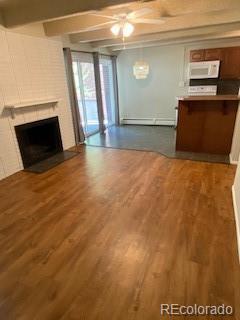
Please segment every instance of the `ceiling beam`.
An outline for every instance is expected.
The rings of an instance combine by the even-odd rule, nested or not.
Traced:
[[[40,22],[52,19],[56,19],[61,17],[74,15],[82,12],[86,12],[94,10],[99,10],[110,6],[123,4],[130,3],[137,0],[93,0],[89,1],[85,0],[36,0],[22,0],[13,2],[9,5],[2,5],[2,10],[4,21],[5,27],[14,27],[30,23],[36,22]]]
[[[46,36],[55,36],[63,34],[69,34],[79,32],[82,30],[86,30],[88,28],[95,27],[93,26],[99,25],[108,21],[112,21],[112,20],[101,17],[96,16],[89,14],[84,14],[80,15],[79,15],[47,22],[43,24]],[[102,28],[101,25],[100,27],[96,27],[96,30]]]
[[[146,42],[144,44],[144,47],[165,46],[169,45],[186,44],[191,44],[191,45],[195,43],[199,45],[202,42],[211,41],[211,45],[215,40],[215,42],[219,42],[219,40],[224,40],[225,45],[228,41],[236,40],[236,39],[240,41],[240,31],[230,31],[232,32],[228,32],[220,34],[219,33],[213,34],[203,35],[193,36],[178,38],[159,40],[152,41]],[[125,45],[123,50],[123,44],[111,47],[111,51],[120,51],[124,50],[140,48],[143,47],[143,46],[142,42],[135,42],[137,43],[132,43]]]
[[[173,39],[179,38],[189,37],[206,36],[210,34],[218,34],[227,32],[240,31],[240,22],[236,23],[232,23],[224,25],[220,25],[208,27],[209,26],[198,28],[194,28],[182,30],[172,31],[146,35],[131,37],[125,40],[126,45],[134,43],[142,43],[156,41],[165,41]],[[94,47],[112,47],[118,45],[122,46],[122,42],[119,38],[114,40],[109,40],[105,41],[93,42],[90,44]]]
[[[70,39],[70,41],[74,43],[81,42],[92,42],[110,39],[116,39],[116,35],[115,37],[110,30],[110,26],[107,28],[94,31],[84,32],[83,32],[72,34],[69,35]],[[159,27],[159,25],[141,24],[136,24],[134,30],[134,36],[147,34],[156,33],[162,30]]]
[[[97,30],[93,31],[83,32],[72,34],[69,35],[70,41],[73,43],[77,43],[81,42],[82,43],[94,41],[95,42],[103,40],[112,39],[114,37],[111,31],[110,30],[110,26],[109,28]]]

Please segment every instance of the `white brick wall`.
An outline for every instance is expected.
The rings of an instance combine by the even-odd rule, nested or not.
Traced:
[[[66,80],[62,47],[61,42],[46,39],[17,34],[0,30],[0,180],[22,169],[23,167],[14,128],[15,125],[21,124],[58,115],[63,143],[64,150],[74,145],[74,138],[70,105]],[[15,119],[12,119],[10,113],[3,106],[18,102],[23,102],[27,100],[44,99],[49,97],[55,97],[61,99],[55,110],[49,105],[32,107],[23,109],[17,111]]]

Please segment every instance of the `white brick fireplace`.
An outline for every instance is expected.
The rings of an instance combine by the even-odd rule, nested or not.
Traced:
[[[3,31],[0,30],[0,131],[0,180],[22,169],[23,165],[16,137],[14,126],[47,118],[58,115],[62,139],[64,150],[74,145],[74,138],[71,114],[65,73],[63,56],[61,43],[56,41]],[[51,103],[43,105],[36,105],[29,107],[14,110],[14,117],[9,109],[4,108],[7,105],[17,105],[31,101],[41,101],[50,97],[54,97],[57,101],[55,108]]]

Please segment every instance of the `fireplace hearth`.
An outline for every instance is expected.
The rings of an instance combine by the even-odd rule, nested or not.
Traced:
[[[50,118],[25,124],[16,126],[15,127],[16,134],[24,167],[25,169],[33,165],[51,157],[63,151],[61,136],[59,125],[58,116]]]

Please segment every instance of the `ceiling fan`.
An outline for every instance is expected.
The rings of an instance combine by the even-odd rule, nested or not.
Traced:
[[[86,29],[85,31],[92,31],[104,26],[111,25],[110,29],[112,33],[116,36],[117,36],[121,35],[123,38],[128,37],[133,33],[134,29],[134,24],[139,24],[137,23],[146,24],[161,24],[165,22],[165,16],[161,16],[159,19],[143,18],[141,18],[145,15],[152,13],[154,10],[150,8],[143,8],[138,10],[129,12],[127,13],[125,12],[113,15],[106,15],[99,13],[91,13],[91,15],[95,15],[94,16],[106,18],[112,20],[94,26]]]

